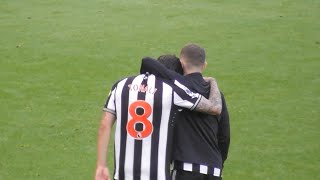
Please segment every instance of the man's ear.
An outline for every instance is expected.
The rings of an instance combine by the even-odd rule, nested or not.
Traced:
[[[180,61],[183,71],[185,69],[185,65],[184,61],[182,57],[178,58],[180,59]]]
[[[206,62],[202,65],[201,70],[204,71],[206,69],[207,65],[207,61],[204,61]]]

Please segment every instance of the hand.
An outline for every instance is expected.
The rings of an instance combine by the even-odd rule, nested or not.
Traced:
[[[107,167],[103,166],[98,166],[96,169],[95,180],[111,180],[109,173],[109,171]]]
[[[212,82],[216,82],[216,79],[212,77],[204,77],[204,80],[209,83]]]

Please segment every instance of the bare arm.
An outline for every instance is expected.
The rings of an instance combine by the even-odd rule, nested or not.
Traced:
[[[212,108],[219,114],[221,114],[222,110],[222,100],[221,95],[219,90],[218,85],[215,79],[211,77],[206,77],[205,80],[210,83],[210,90],[209,99],[212,103],[213,101]]]
[[[115,115],[109,112],[104,112],[99,129],[98,135],[97,148],[97,167],[96,171],[95,180],[103,180],[107,179],[107,180],[111,179],[108,169],[106,165],[108,147],[111,133],[112,127],[115,121]]]
[[[203,98],[202,97],[199,103],[195,109],[197,111],[211,114],[212,115],[220,115],[222,110],[222,102],[220,93],[216,80],[213,78],[205,78],[206,81],[210,83],[210,90],[209,99]]]

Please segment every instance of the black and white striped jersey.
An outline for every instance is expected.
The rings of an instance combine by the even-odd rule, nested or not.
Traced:
[[[174,121],[178,108],[178,106],[192,110],[196,107],[203,96],[192,92],[182,84],[177,81],[174,82],[174,85],[168,81],[158,78],[153,75],[142,74],[137,76],[126,78],[118,82],[114,85],[104,106],[104,110],[115,114],[117,119],[116,123],[115,134],[114,162],[115,166],[114,179],[121,180],[170,180],[170,166],[172,146]]]

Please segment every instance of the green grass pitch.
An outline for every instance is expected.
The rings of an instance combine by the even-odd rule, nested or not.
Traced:
[[[125,76],[137,74],[142,56],[156,56],[166,53],[179,53],[180,47],[189,42],[197,42],[206,48],[208,65],[204,75],[217,77],[220,89],[225,93],[230,113],[232,136],[229,157],[225,165],[224,180],[248,180],[320,179],[320,107],[320,0],[197,0],[93,0],[89,1],[69,0],[0,0],[0,180],[31,180],[94,179],[96,135],[103,104],[110,88],[115,81]],[[108,162],[112,170],[112,157]]]

